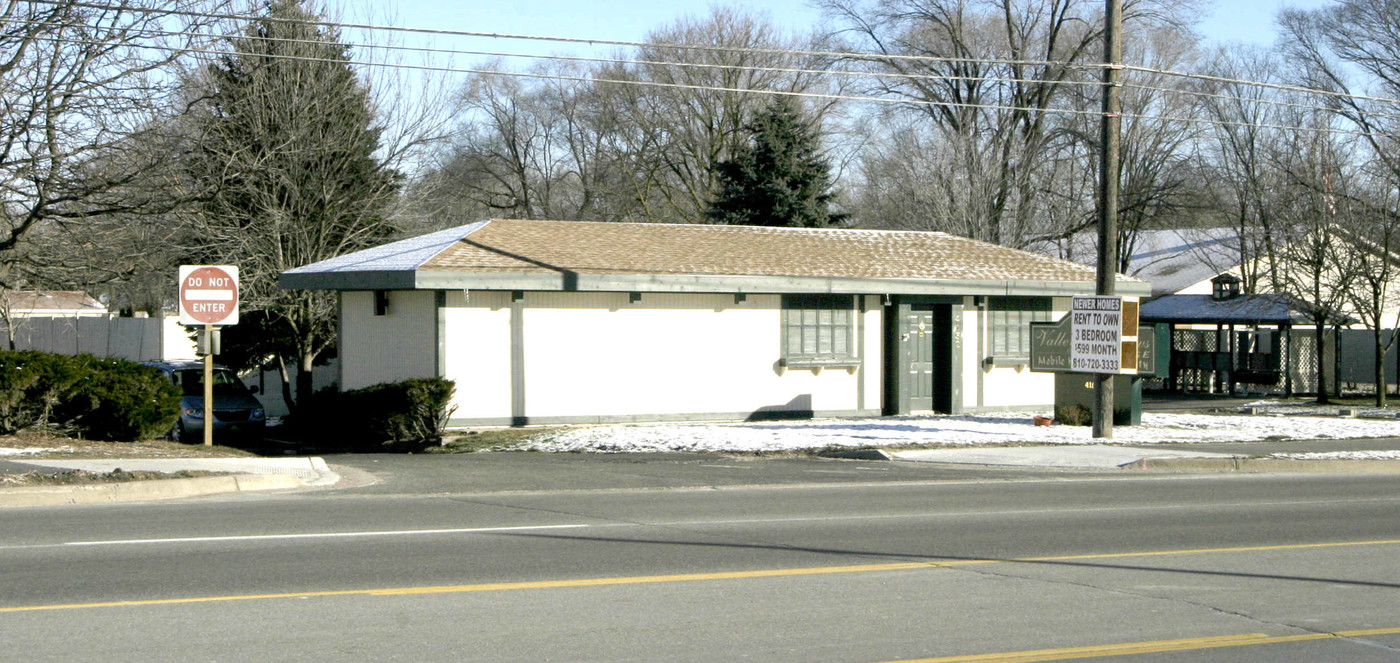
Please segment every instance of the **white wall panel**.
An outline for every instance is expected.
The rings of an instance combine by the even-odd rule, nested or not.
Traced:
[[[341,389],[350,390],[413,378],[435,377],[437,372],[436,351],[436,316],[435,295],[434,291],[393,291],[389,293],[389,308],[386,315],[374,316],[374,291],[347,291],[342,293],[342,335],[341,339],[342,377]]]
[[[975,409],[979,407],[982,385],[983,355],[987,341],[986,336],[986,313],[974,306],[973,298],[964,298],[964,311],[961,328],[962,344],[962,383],[963,409]]]
[[[526,412],[531,417],[589,417],[750,412],[763,409],[800,410],[849,410],[857,407],[857,377],[843,369],[783,371],[779,369],[781,320],[778,296],[749,296],[744,303],[735,303],[733,295],[645,294],[634,304],[625,293],[528,293],[524,313]]]
[[[465,299],[459,291],[449,291],[445,316],[445,378],[453,380],[456,386],[453,404],[457,407],[452,416],[459,419],[507,419],[511,418],[511,361],[510,294],[505,292],[471,292]]]

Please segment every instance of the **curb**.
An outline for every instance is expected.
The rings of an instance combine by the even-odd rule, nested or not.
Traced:
[[[1246,457],[1224,458],[1144,458],[1121,465],[1120,469],[1142,471],[1210,471],[1233,472],[1310,472],[1333,473],[1400,473],[1400,461],[1390,460],[1298,460],[1283,458]]]
[[[237,492],[267,491],[302,487],[303,483],[297,477],[284,474],[238,474],[220,476],[82,485],[16,487],[0,489],[0,507],[16,507],[120,503],[169,499]]]

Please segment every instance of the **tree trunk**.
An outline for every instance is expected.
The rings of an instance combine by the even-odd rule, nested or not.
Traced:
[[[314,384],[313,366],[316,352],[302,354],[300,358],[296,380],[296,397],[299,403],[303,403],[313,395]]]
[[[295,413],[297,405],[291,389],[289,372],[284,358],[279,354],[277,357],[277,361],[281,387],[282,398],[290,413]]]

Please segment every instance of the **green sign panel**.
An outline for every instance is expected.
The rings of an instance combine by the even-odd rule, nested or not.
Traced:
[[[1031,333],[1030,340],[1030,370],[1042,372],[1070,372],[1071,335],[1070,330],[1071,323],[1070,316],[1066,316],[1057,322],[1030,322]],[[1139,376],[1149,377],[1157,375],[1157,342],[1156,325],[1144,324],[1139,327],[1137,346]]]

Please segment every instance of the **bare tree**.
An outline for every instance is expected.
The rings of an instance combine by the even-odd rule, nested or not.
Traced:
[[[1360,208],[1362,216],[1354,229],[1339,231],[1354,253],[1355,276],[1352,287],[1348,289],[1348,302],[1372,333],[1374,370],[1373,381],[1376,387],[1374,402],[1377,407],[1386,407],[1388,398],[1385,358],[1395,345],[1400,324],[1400,290],[1394,282],[1400,272],[1400,223],[1394,190],[1383,185],[1385,178],[1368,177],[1370,191],[1360,192],[1361,199],[1353,202]]]
[[[143,222],[171,208],[169,187],[161,186],[159,172],[169,163],[148,145],[162,141],[165,127],[182,112],[173,68],[183,56],[210,43],[208,17],[225,9],[225,0],[135,0],[113,4],[57,0],[3,0],[0,9],[0,159],[0,288],[95,283],[135,271],[143,251],[112,236],[114,226]],[[118,253],[109,262],[83,252],[86,248]]]
[[[1316,346],[1317,401],[1326,404],[1329,398],[1326,376],[1331,373],[1326,364],[1327,329],[1343,324],[1341,313],[1349,302],[1350,292],[1360,267],[1359,252],[1344,238],[1355,228],[1364,212],[1356,202],[1357,179],[1354,165],[1347,160],[1354,147],[1337,135],[1325,131],[1329,117],[1315,114],[1312,118],[1299,118],[1298,124],[1309,129],[1291,133],[1283,151],[1274,155],[1286,177],[1279,193],[1277,217],[1286,229],[1288,240],[1278,244],[1272,258],[1277,265],[1271,271],[1273,290],[1299,296],[1314,326]]]
[[[1072,228],[1046,226],[1051,217],[1060,222],[1084,221],[1081,215],[1071,211],[1082,203],[1056,197],[1067,181],[1078,184],[1087,171],[1082,164],[1088,142],[1080,127],[1059,118],[1066,114],[1092,112],[1084,106],[1098,88],[1091,71],[1080,66],[1099,57],[1102,34],[1101,5],[1084,0],[828,0],[823,5],[861,48],[878,54],[872,62],[879,71],[898,75],[878,79],[871,92],[909,100],[908,112],[921,118],[931,134],[917,141],[933,147],[929,198],[945,208],[933,225],[943,230],[1011,246],[1023,246],[1048,236],[1073,234]],[[1125,10],[1125,23],[1144,29],[1162,22],[1163,4],[1134,1]],[[866,179],[891,167],[884,155],[876,155]],[[901,131],[902,143],[915,134]]]
[[[1206,188],[1223,220],[1237,235],[1242,284],[1245,292],[1261,292],[1261,285],[1280,282],[1273,257],[1288,234],[1276,218],[1279,194],[1278,189],[1283,177],[1273,156],[1281,151],[1280,142],[1286,139],[1286,132],[1276,128],[1284,123],[1278,96],[1271,88],[1245,83],[1218,83],[1203,88],[1210,95],[1202,99],[1202,113],[1212,121],[1199,153],[1204,169],[1212,175],[1206,178]],[[1208,73],[1224,79],[1276,84],[1281,82],[1282,68],[1280,60],[1267,51],[1238,47],[1227,52],[1223,49],[1212,59],[1216,64]]]

